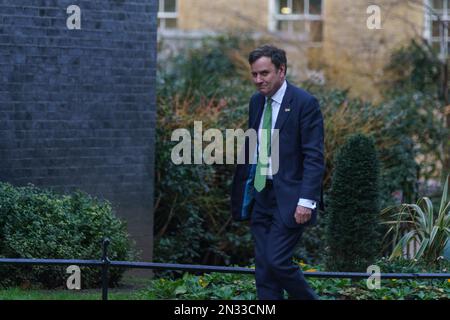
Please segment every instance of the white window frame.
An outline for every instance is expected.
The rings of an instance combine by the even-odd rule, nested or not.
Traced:
[[[309,8],[310,0],[305,0],[305,9],[303,14],[283,14],[279,13],[280,4],[279,0],[269,0],[269,31],[274,32],[287,34],[287,35],[296,37],[300,40],[306,41],[310,40],[310,36],[311,30],[309,22],[314,21],[322,21],[322,29],[324,22],[323,18],[324,16],[324,8],[325,0],[321,0],[321,14],[309,14]],[[277,23],[280,21],[306,21],[305,32],[300,34],[296,33],[292,30],[286,32],[277,29]],[[287,0],[291,7],[292,9],[292,0]],[[316,43],[321,43],[323,40],[321,41]]]
[[[166,27],[166,19],[178,19],[179,5],[179,1],[181,0],[175,0],[175,12],[169,12],[161,11],[158,8],[158,12],[157,17],[160,22],[159,27],[159,31],[170,30],[177,30],[172,28],[168,29]],[[159,8],[163,8],[164,8],[164,4],[165,0],[159,0]]]
[[[428,41],[431,46],[435,43],[440,43],[440,59],[445,60],[448,56],[448,48],[450,40],[449,36],[448,27],[447,27],[450,23],[450,19],[449,8],[447,6],[447,0],[441,0],[443,9],[439,10],[432,7],[434,1],[430,0],[424,0],[425,12],[425,25],[424,36]],[[446,24],[444,25],[440,24],[440,35],[443,33],[442,37],[440,36],[439,37],[433,36],[433,21],[440,21]]]

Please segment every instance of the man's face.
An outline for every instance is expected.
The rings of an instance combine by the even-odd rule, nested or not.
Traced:
[[[272,96],[281,86],[284,81],[285,77],[285,66],[281,65],[278,71],[275,66],[272,62],[270,58],[263,56],[254,62],[251,66],[251,70],[253,81],[258,91],[265,96]]]

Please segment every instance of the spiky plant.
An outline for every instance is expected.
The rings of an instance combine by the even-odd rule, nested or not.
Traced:
[[[439,208],[436,213],[432,201],[427,197],[421,197],[416,204],[400,204],[402,205],[387,208],[382,211],[382,216],[386,219],[385,224],[390,225],[386,234],[386,238],[392,237],[394,246],[390,259],[400,258],[405,256],[405,252],[412,247],[418,248],[413,255],[408,258],[421,259],[428,263],[434,263],[442,255],[450,236],[450,202],[448,199],[448,175],[444,186]]]

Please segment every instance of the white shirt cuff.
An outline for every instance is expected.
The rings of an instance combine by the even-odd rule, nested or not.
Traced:
[[[314,201],[306,199],[300,198],[298,202],[298,205],[312,209],[315,209],[316,207],[316,201]]]

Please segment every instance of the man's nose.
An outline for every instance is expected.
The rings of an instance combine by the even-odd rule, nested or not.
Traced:
[[[260,75],[257,75],[255,78],[255,83],[259,84],[262,83],[262,79]]]

